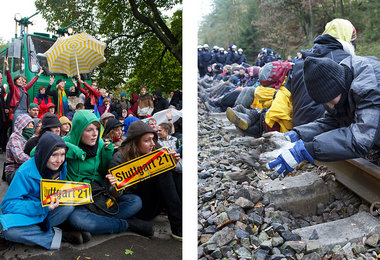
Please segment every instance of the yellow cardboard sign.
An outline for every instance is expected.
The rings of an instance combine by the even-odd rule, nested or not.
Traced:
[[[117,180],[116,186],[116,190],[120,190],[135,184],[146,179],[153,177],[168,170],[175,168],[176,166],[172,156],[168,155],[168,150],[165,148],[160,148],[148,154],[139,157],[117,166],[109,169],[109,173],[113,175]]]
[[[82,182],[77,182],[56,180],[46,179],[41,179],[40,186],[41,199],[42,207],[49,206],[51,200],[51,196],[56,196],[59,200],[59,205],[81,205],[91,203],[93,203],[92,193],[90,184]]]

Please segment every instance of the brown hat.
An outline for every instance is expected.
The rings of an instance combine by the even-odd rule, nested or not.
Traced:
[[[149,125],[140,120],[132,123],[130,125],[127,132],[125,142],[128,142],[132,140],[137,137],[138,137],[147,133],[153,133],[156,139],[158,138],[157,135],[156,131],[152,129]]]

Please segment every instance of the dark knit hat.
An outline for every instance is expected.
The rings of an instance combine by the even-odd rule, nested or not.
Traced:
[[[111,118],[107,121],[104,132],[103,133],[103,137],[107,135],[112,129],[122,126],[124,126],[124,124],[120,123],[120,121],[115,118]]]
[[[129,127],[126,135],[126,139],[125,142],[128,142],[132,140],[137,137],[138,137],[147,133],[152,133],[155,135],[155,139],[157,139],[157,135],[156,131],[152,129],[149,125],[140,120],[138,121],[132,122]]]
[[[42,118],[42,121],[41,130],[48,128],[56,127],[60,127],[62,125],[58,118],[56,114],[49,113],[45,113]]]
[[[340,65],[332,60],[328,58],[321,58],[307,57],[304,62],[304,66],[303,70],[304,74],[304,81],[309,95],[313,100],[319,104],[327,103],[332,100],[345,91],[345,74],[343,66]]]

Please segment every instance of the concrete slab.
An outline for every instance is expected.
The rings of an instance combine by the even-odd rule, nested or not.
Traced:
[[[337,245],[343,246],[349,242],[351,243],[361,241],[364,236],[367,237],[374,234],[380,234],[380,221],[378,218],[374,217],[367,212],[360,212],[347,218],[330,222],[302,228],[294,230],[292,232],[301,236],[302,241],[306,242],[307,246],[306,250],[310,252],[314,250],[317,251],[321,249],[327,248],[331,249]],[[316,230],[319,238],[318,240],[308,240],[314,230]]]
[[[263,180],[259,182],[259,186],[263,190],[264,196],[267,196],[270,202],[274,204],[276,208],[292,212],[296,212],[303,215],[307,215],[316,214],[317,204],[321,202],[324,203],[328,202],[330,196],[338,191],[336,182],[329,182],[325,183],[315,172],[306,172],[304,173],[293,177],[289,176],[281,180],[280,179],[270,180]]]

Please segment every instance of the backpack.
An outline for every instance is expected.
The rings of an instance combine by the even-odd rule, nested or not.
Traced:
[[[264,86],[268,85],[272,85],[273,88],[278,89],[280,88],[284,80],[288,73],[292,68],[291,64],[287,61],[283,62],[279,61],[272,61],[274,62],[267,63],[262,69],[259,74],[259,78],[260,84]]]

